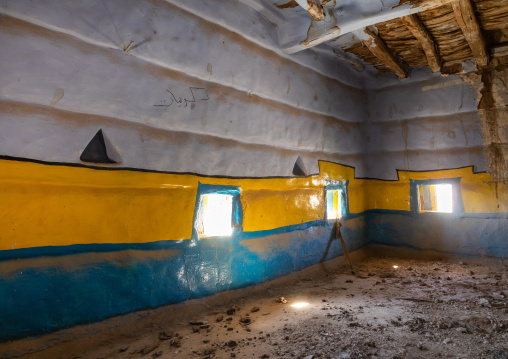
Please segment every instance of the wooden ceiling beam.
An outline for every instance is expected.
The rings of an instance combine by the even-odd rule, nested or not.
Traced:
[[[381,38],[371,30],[368,28],[364,28],[364,36],[362,33],[361,40],[362,42],[372,53],[380,62],[386,66],[400,78],[406,78],[409,76],[408,72],[405,68],[402,63],[397,56],[389,49]]]
[[[474,12],[474,9],[471,3],[471,0],[457,0],[452,3],[455,16],[459,26],[462,30],[463,34],[471,49],[474,57],[479,67],[487,66],[489,59],[485,40],[478,21]]]
[[[380,0],[361,0],[362,6],[365,2],[365,8],[370,11],[361,12],[362,7],[358,6],[359,12],[351,14],[351,16],[338,18],[336,26],[324,30],[312,39],[307,39],[303,41],[299,40],[297,42],[291,41],[282,48],[285,53],[292,54],[317,45],[334,39],[345,34],[358,31],[362,31],[363,28],[419,12],[432,9],[449,4],[455,0],[401,0],[398,5],[391,7],[384,7],[376,14],[370,14],[371,6],[378,6]],[[301,3],[304,8],[308,9],[310,5],[304,6],[307,0],[297,0],[297,3]],[[244,2],[248,1],[250,2],[258,0],[240,0]]]
[[[430,68],[432,72],[441,72],[442,63],[441,58],[439,54],[437,45],[432,36],[428,30],[423,23],[416,14],[412,14],[412,15],[401,17],[401,20],[420,43],[427,58],[428,63]]]

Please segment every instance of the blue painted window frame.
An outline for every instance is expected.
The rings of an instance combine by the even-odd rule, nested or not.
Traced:
[[[342,191],[341,202],[341,207],[342,219],[347,219],[349,216],[349,208],[348,191],[348,187],[349,181],[331,181],[324,185],[324,221],[327,222],[333,221],[334,223],[336,219],[327,219],[327,191],[332,190],[338,190]]]
[[[240,195],[240,187],[223,185],[202,184],[198,182],[198,186],[195,203],[193,222],[192,239],[198,240],[228,238],[228,239],[237,238],[243,231],[243,213]],[[200,204],[201,202],[201,197],[207,194],[218,194],[231,195],[233,198],[232,203],[232,223],[233,231],[231,236],[208,236],[200,238],[198,233]]]
[[[422,215],[459,216],[464,214],[464,207],[461,194],[460,184],[461,176],[456,178],[431,179],[425,180],[416,180],[410,179],[410,204],[411,212],[416,213]],[[418,186],[423,185],[436,185],[439,184],[452,184],[452,213],[420,211],[419,206],[419,199]]]

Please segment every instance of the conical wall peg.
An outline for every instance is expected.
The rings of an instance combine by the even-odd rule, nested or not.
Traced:
[[[107,164],[113,164],[118,162],[108,156],[108,152],[103,133],[101,128],[88,144],[80,156],[80,160],[84,162],[96,163]]]
[[[298,176],[307,176],[307,171],[304,164],[303,160],[299,155],[294,165],[293,171],[293,175]]]

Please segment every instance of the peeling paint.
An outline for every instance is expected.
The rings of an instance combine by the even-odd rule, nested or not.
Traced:
[[[300,4],[294,0],[292,0],[284,4],[278,5],[277,6],[279,9],[292,8],[296,7]]]
[[[319,4],[315,2],[312,0],[307,0],[308,7],[307,10],[309,13],[315,20],[320,21],[324,20],[325,16],[324,17],[323,7]]]

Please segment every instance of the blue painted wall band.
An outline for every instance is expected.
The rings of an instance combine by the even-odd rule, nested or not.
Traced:
[[[157,307],[261,283],[319,263],[333,227],[320,221],[320,225],[300,229],[305,235],[294,231],[284,233],[290,237],[289,246],[267,245],[264,253],[251,250],[244,238],[233,241],[211,239],[176,241],[169,243],[150,244],[150,248],[176,250],[177,255],[152,257],[153,253],[145,255],[141,252],[132,253],[127,250],[115,252],[103,259],[96,257],[99,262],[90,265],[89,253],[53,257],[45,266],[37,265],[39,259],[20,260],[17,270],[8,262],[8,270],[0,274],[0,323],[0,341],[45,333],[143,309]],[[346,224],[343,232],[350,250],[354,251],[366,245],[367,241],[363,226],[354,224],[353,219],[350,226]],[[335,240],[330,247],[328,259],[342,254],[342,248]],[[268,234],[257,240],[278,243],[278,234]],[[113,259],[126,251],[130,255],[117,260]]]

